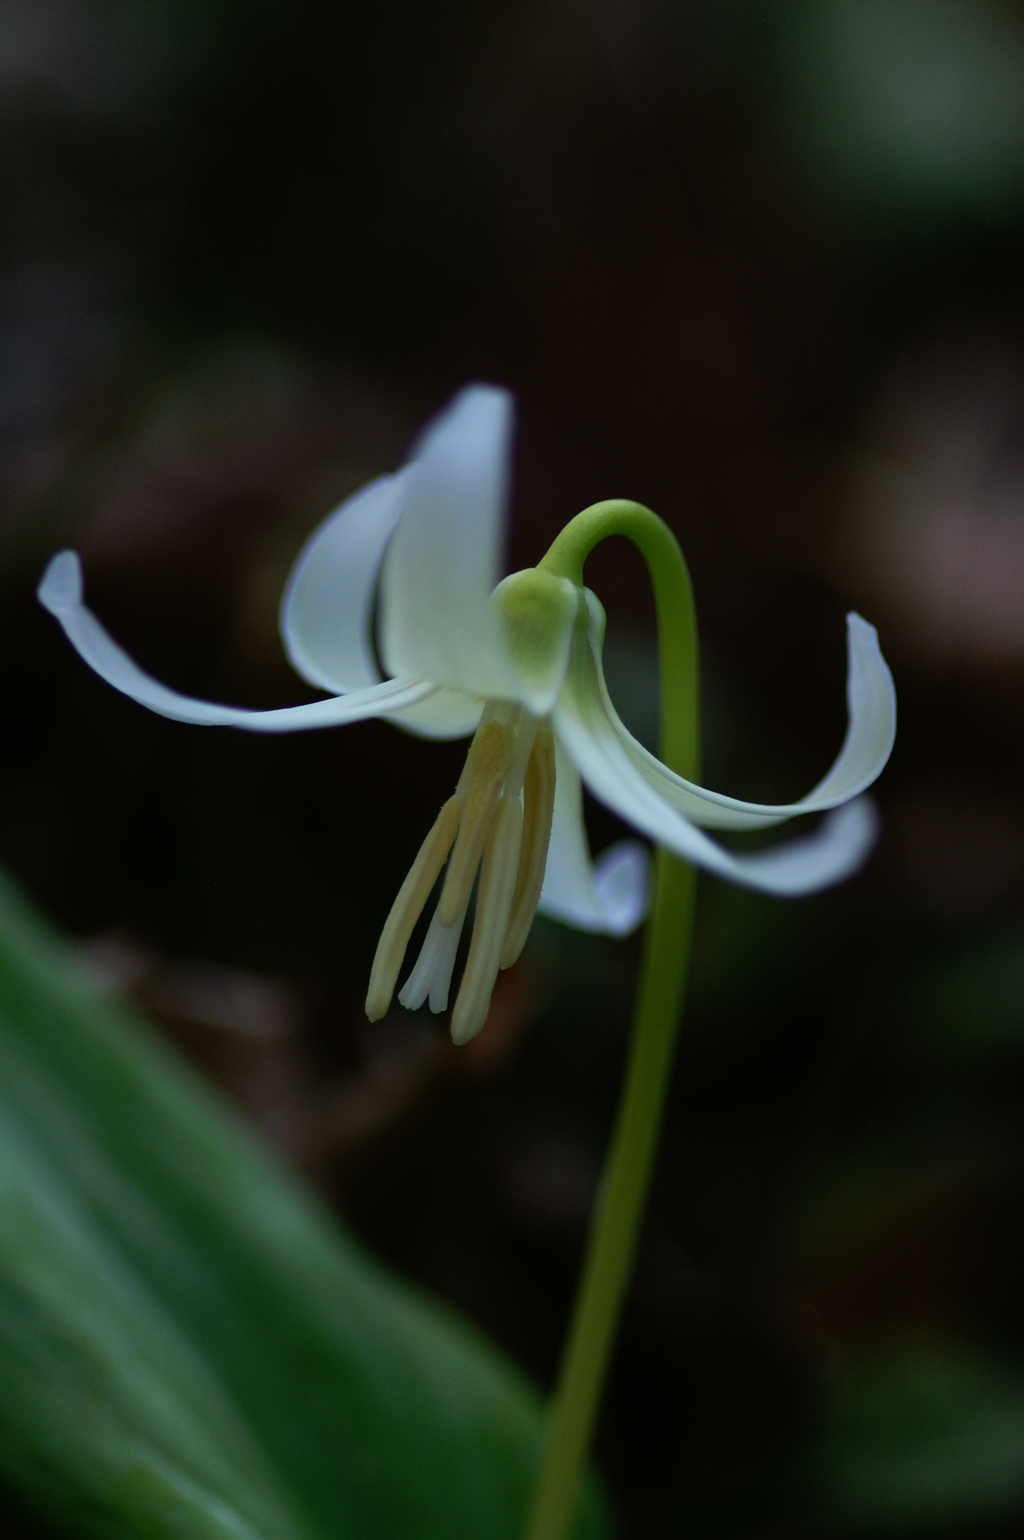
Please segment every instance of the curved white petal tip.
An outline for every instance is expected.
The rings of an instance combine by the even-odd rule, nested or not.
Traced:
[[[879,816],[872,798],[862,795],[828,813],[813,833],[746,857],[734,879],[781,897],[797,897],[821,891],[850,878],[863,866],[876,842],[880,828]]]
[[[630,934],[644,918],[649,906],[651,884],[651,861],[648,848],[637,841],[623,840],[610,847],[595,861],[594,886],[605,920],[607,933],[619,937]]]
[[[439,413],[427,423],[414,441],[409,457],[410,461],[421,459],[435,443],[463,438],[467,445],[481,446],[487,456],[503,453],[514,430],[515,399],[510,391],[503,387],[482,382],[472,382],[462,387]]]
[[[259,711],[222,705],[182,695],[149,676],[118,645],[84,604],[81,566],[75,552],[64,551],[50,562],[37,591],[41,603],[52,613],[83,660],[110,685],[138,703],[169,719],[203,725],[232,726],[260,732],[283,732],[330,726],[390,714],[418,704],[434,692],[435,687],[425,680],[394,680],[303,705]]]
[[[411,474],[401,516],[382,563],[380,592],[381,648],[386,667],[391,674],[427,678],[473,695],[519,699],[524,688],[509,654],[504,632],[491,597],[500,576],[514,414],[511,395],[497,386],[468,385],[419,438],[409,469]]]
[[[83,599],[83,580],[81,564],[78,556],[74,551],[66,550],[54,556],[48,565],[37,590],[37,596],[42,604],[53,614],[58,616],[80,605]]]

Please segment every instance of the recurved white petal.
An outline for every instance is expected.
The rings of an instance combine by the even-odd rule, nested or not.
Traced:
[[[788,804],[762,804],[740,800],[701,787],[673,773],[630,734],[619,718],[607,690],[601,664],[603,613],[595,596],[588,594],[591,616],[590,634],[592,667],[587,681],[581,665],[574,670],[574,687],[593,695],[585,714],[596,722],[603,715],[641,775],[668,803],[692,821],[704,827],[739,830],[770,827],[797,815],[826,811],[854,798],[876,780],[891,754],[896,730],[896,703],[893,679],[879,647],[876,629],[853,612],[847,616],[848,664],[847,683],[848,727],[840,753],[826,776],[801,800]]]
[[[307,682],[336,694],[377,684],[381,678],[374,654],[371,633],[374,594],[384,551],[401,515],[412,471],[411,465],[394,475],[378,477],[346,500],[318,526],[305,543],[291,571],[280,608],[280,628],[285,650],[294,668]]]
[[[554,813],[545,876],[538,908],[542,913],[580,929],[620,936],[628,933],[640,923],[647,911],[650,886],[650,858],[644,846],[635,841],[621,841],[603,853],[595,864],[591,859],[583,815],[580,778],[568,755],[556,744],[556,780]]]
[[[425,433],[410,467],[410,482],[402,516],[389,545],[381,570],[381,639],[384,664],[394,674],[427,678],[476,696],[530,701],[513,665],[491,595],[498,581],[506,509],[512,427],[512,399],[504,390],[480,385],[466,388]]]
[[[209,703],[179,694],[150,677],[117,645],[83,602],[81,569],[77,554],[66,550],[50,562],[37,593],[44,606],[55,616],[81,657],[113,687],[160,715],[195,724],[232,726],[259,732],[284,732],[332,726],[388,714],[420,701],[434,691],[431,683],[420,680],[394,680],[342,696],[298,706],[260,711]]]
[[[874,840],[878,823],[871,803],[862,796],[827,816],[813,834],[771,849],[745,855],[724,850],[669,804],[642,774],[609,724],[596,728],[584,720],[564,693],[555,714],[555,731],[594,795],[635,827],[676,854],[735,883],[780,896],[794,896],[823,889],[851,875],[862,864]]]
[[[652,864],[648,848],[639,841],[626,839],[615,843],[604,851],[594,864],[594,886],[601,907],[606,916],[608,932],[619,937],[629,933],[645,918],[649,906],[652,877]]]
[[[371,637],[374,598],[384,552],[402,512],[413,465],[393,475],[380,477],[349,498],[312,533],[293,567],[281,606],[281,633],[290,662],[308,682],[335,693],[365,688],[381,681]],[[439,739],[463,737],[475,731],[483,703],[460,691],[442,687],[404,710],[387,714],[387,720],[420,737]]]

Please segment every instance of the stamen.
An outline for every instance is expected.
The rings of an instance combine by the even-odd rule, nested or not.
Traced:
[[[554,783],[553,738],[547,726],[538,741],[539,719],[513,702],[491,701],[486,708],[453,797],[445,804],[413,865],[385,923],[372,968],[366,1003],[369,1020],[378,1020],[389,1007],[411,933],[447,858],[448,867],[441,895],[418,958],[399,995],[400,1004],[416,1010],[428,999],[433,1012],[446,1010],[458,945],[479,870],[476,918],[464,976],[451,1020],[454,1042],[467,1042],[484,1024],[499,966],[509,966],[522,948],[539,894],[550,830]],[[524,816],[528,819],[528,847],[522,859]],[[513,954],[508,941],[519,937]]]
[[[416,963],[398,996],[400,1004],[411,1010],[419,1009],[429,997],[430,1009],[436,1014],[447,1009],[451,979],[463,926],[462,918],[451,927],[442,924],[436,909]]]
[[[438,908],[441,923],[450,927],[464,916],[469,904],[473,885],[512,755],[515,738],[512,730],[498,720],[492,720],[478,730],[470,749],[460,784],[464,805]]]
[[[451,1019],[451,1035],[455,1044],[463,1044],[476,1035],[485,1023],[502,954],[516,882],[522,836],[523,812],[517,793],[500,799],[483,856],[474,929],[465,969]]]
[[[371,1022],[384,1017],[390,1005],[398,975],[411,934],[456,838],[463,805],[463,798],[457,792],[444,805],[424,842],[397,896],[383,928],[372,967],[365,1006],[366,1014]]]
[[[555,789],[555,757],[553,733],[545,722],[538,729],[526,772],[524,784],[524,823],[521,852],[512,909],[500,962],[501,969],[507,969],[518,959],[527,940],[542,889],[552,824]]]

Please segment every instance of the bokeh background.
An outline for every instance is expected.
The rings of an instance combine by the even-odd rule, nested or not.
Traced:
[[[276,602],[300,541],[345,493],[399,461],[416,429],[467,379],[508,384],[521,409],[510,567],[534,562],[568,517],[596,498],[631,495],[656,508],[679,534],[695,575],[704,650],[708,781],[739,796],[791,799],[821,775],[843,734],[843,612],[852,605],[877,624],[899,685],[901,738],[878,792],[885,832],[866,872],[840,891],[794,904],[704,883],[694,976],[667,1136],[597,1447],[624,1538],[1019,1534],[1024,1481],[1024,4],[979,1],[479,0],[0,0],[0,857],[85,951],[99,978],[134,994],[382,1257],[480,1323],[545,1385],[553,1374],[620,1070],[638,949],[538,923],[523,962],[503,978],[485,1034],[458,1053],[428,1016],[396,1012],[370,1029],[360,1007],[376,933],[420,837],[459,772],[463,748],[423,744],[380,724],[272,740],[170,724],[123,700],[87,673],[32,596],[46,557],[65,544],[83,552],[92,604],[135,657],[176,687],[260,707],[310,698],[285,665],[276,636]],[[637,732],[656,732],[651,603],[638,559],[609,543],[590,574],[610,613],[612,689]],[[611,815],[590,808],[596,847],[622,834]]]

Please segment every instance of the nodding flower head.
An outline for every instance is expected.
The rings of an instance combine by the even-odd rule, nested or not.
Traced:
[[[382,930],[367,995],[367,1013],[375,1020],[389,1008],[413,930],[443,872],[438,899],[417,960],[398,995],[402,1005],[446,1010],[459,945],[475,888],[473,929],[450,1024],[455,1041],[465,1042],[483,1027],[497,973],[517,960],[537,909],[571,925],[621,936],[635,927],[646,912],[649,864],[644,846],[624,840],[592,862],[583,823],[581,779],[598,799],[660,846],[729,880],[769,893],[795,895],[819,890],[853,873],[872,844],[876,819],[863,793],[889,757],[895,732],[895,694],[874,630],[856,614],[848,616],[847,734],[834,765],[807,797],[785,806],[751,803],[706,790],[664,765],[627,731],[610,700],[603,673],[604,611],[583,583],[539,566],[498,580],[508,487],[513,410],[508,392],[471,385],[428,427],[402,470],[380,477],[348,499],[315,530],[298,557],[285,591],[280,616],[284,647],[297,673],[328,696],[305,705],[257,712],[196,700],[171,691],[138,668],[84,605],[79,558],[67,550],[51,560],[38,593],[86,662],[114,687],[162,715],[181,721],[281,733],[381,717],[427,739],[473,736],[462,775],[417,855]],[[753,853],[733,853],[704,834],[704,829],[758,829],[816,811],[830,813],[813,835]]]

